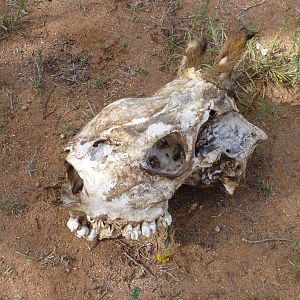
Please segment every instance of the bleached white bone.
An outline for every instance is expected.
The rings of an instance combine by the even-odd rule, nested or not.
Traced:
[[[76,236],[80,238],[84,236],[88,235],[89,231],[89,228],[85,225],[83,225],[80,229],[76,231]]]
[[[90,232],[87,237],[88,240],[91,241],[93,240],[97,237],[98,233],[97,235],[97,231],[94,227]]]
[[[104,227],[100,228],[99,233],[99,239],[110,238],[112,234],[112,230],[111,225],[105,225]]]
[[[141,235],[141,231],[139,223],[138,225],[134,226],[131,233],[130,238],[133,240],[138,240],[139,236]]]
[[[130,238],[132,231],[133,228],[131,224],[127,224],[122,230],[122,236],[124,236],[126,238]]]
[[[170,212],[167,212],[164,214],[165,215],[161,217],[161,220],[163,227],[167,228],[167,227],[171,225],[172,221],[172,216],[168,213]]]
[[[70,217],[67,223],[67,227],[73,232],[77,230],[78,229],[80,224],[78,220],[78,218],[74,218]]]
[[[152,232],[152,231],[150,227],[148,222],[143,222],[141,227],[142,235],[149,238],[151,236]]]
[[[125,238],[138,239],[140,235],[149,236],[156,231],[156,227],[168,227],[172,222],[172,218],[168,211],[168,201],[182,184],[201,186],[221,182],[231,194],[244,174],[248,158],[259,140],[268,138],[263,131],[246,120],[239,114],[232,96],[225,90],[221,90],[214,84],[205,80],[200,71],[190,68],[183,71],[182,76],[167,84],[152,97],[144,98],[128,98],[119,100],[107,106],[85,126],[67,147],[69,151],[66,162],[73,173],[69,174],[62,189],[62,199],[73,210],[88,216],[86,222],[90,228],[96,228],[100,239],[115,237],[122,234]],[[68,220],[68,227],[75,232],[80,225],[77,219]],[[132,224],[138,224],[133,228]]]
[[[151,234],[155,234],[157,227],[155,221],[149,223],[149,227],[151,231]]]

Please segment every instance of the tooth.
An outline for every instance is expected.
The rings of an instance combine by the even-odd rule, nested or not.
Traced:
[[[111,237],[114,238],[119,237],[117,236],[121,235],[121,228],[118,224],[114,223],[113,225],[112,223],[112,232]]]
[[[165,228],[171,225],[172,221],[172,216],[168,213],[170,212],[166,212],[162,218],[162,223]]]
[[[125,225],[121,231],[122,232],[122,236],[124,236],[126,238],[130,238],[130,236],[132,232],[133,227],[132,226],[131,224],[127,224],[126,227]]]
[[[151,236],[151,229],[148,222],[143,222],[141,227],[142,233],[142,235],[148,238]]]
[[[73,232],[77,230],[78,229],[80,224],[79,223],[77,218],[74,218],[70,217],[67,223],[67,227]]]
[[[105,228],[105,225],[103,221],[100,220],[96,223],[98,228],[101,229],[101,228]]]
[[[153,221],[149,223],[149,227],[151,231],[151,232],[153,235],[156,231],[157,227],[155,221]]]
[[[130,236],[131,239],[134,240],[138,240],[138,239],[141,234],[141,231],[139,223],[137,226],[133,227],[132,232]]]
[[[89,231],[89,228],[88,227],[84,225],[85,226],[82,226],[78,231],[77,229],[76,236],[80,238],[84,236],[88,235]]]
[[[104,225],[106,226],[100,229],[100,235],[99,233],[100,239],[109,238],[111,237],[112,231],[111,226],[109,225]]]
[[[94,227],[90,232],[87,237],[88,240],[90,241],[94,240],[97,236],[97,231]]]

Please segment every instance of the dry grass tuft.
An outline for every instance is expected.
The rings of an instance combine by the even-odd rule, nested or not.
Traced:
[[[0,214],[7,214],[5,215],[14,214],[18,214],[22,212],[23,210],[23,209],[20,203],[17,199],[13,198],[4,198],[0,200]]]
[[[8,15],[0,15],[0,40],[6,38],[9,34],[10,33],[16,30],[20,21],[23,16],[27,14],[27,1],[25,0],[12,0],[10,1],[10,5],[12,8],[12,12]]]

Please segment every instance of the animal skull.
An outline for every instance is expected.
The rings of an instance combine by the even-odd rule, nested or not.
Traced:
[[[168,211],[168,201],[182,184],[207,185],[221,182],[231,195],[244,174],[247,160],[254,149],[258,140],[268,138],[264,132],[244,119],[239,113],[233,98],[227,90],[221,89],[214,83],[208,81],[202,72],[193,68],[182,68],[180,77],[167,84],[152,97],[144,98],[128,98],[117,101],[107,106],[95,117],[91,120],[66,148],[69,152],[66,159],[66,180],[62,188],[62,201],[71,208],[71,216],[67,225],[79,237],[85,236],[89,240],[96,238],[102,239],[120,236],[136,240],[141,236],[149,237],[156,232],[158,227],[166,227],[171,224],[172,218]]]

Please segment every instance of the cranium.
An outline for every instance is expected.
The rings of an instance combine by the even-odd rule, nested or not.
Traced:
[[[116,237],[120,235],[136,240],[141,236],[148,237],[156,231],[157,227],[166,227],[171,224],[172,218],[168,211],[168,201],[182,184],[207,185],[221,182],[231,195],[244,174],[247,160],[254,149],[258,140],[267,138],[264,132],[244,119],[239,113],[232,95],[222,84],[227,87],[234,63],[239,59],[246,41],[246,34],[241,30],[232,36],[224,46],[214,66],[206,73],[194,68],[195,57],[200,55],[204,48],[198,43],[192,42],[187,49],[187,53],[182,62],[178,78],[167,84],[152,97],[142,98],[128,98],[119,100],[107,106],[85,126],[67,147],[69,152],[66,161],[66,180],[62,189],[62,199],[71,208],[71,216],[67,225],[79,237],[86,236],[90,241],[96,237],[100,239]]]

